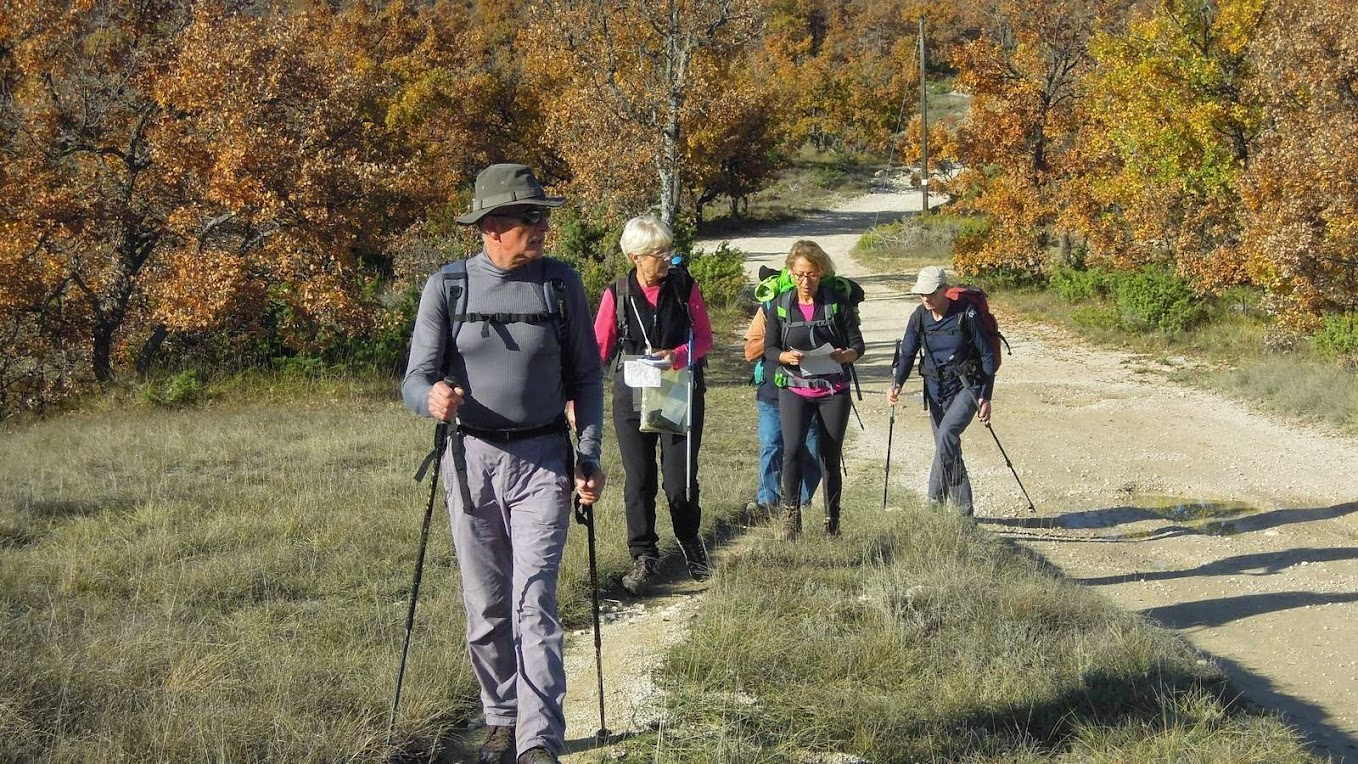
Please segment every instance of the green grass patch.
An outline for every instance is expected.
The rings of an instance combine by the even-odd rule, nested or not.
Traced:
[[[828,761],[847,754],[871,761],[1026,762],[1148,761],[1243,762],[1314,762],[1281,721],[1232,708],[1224,676],[1174,636],[1061,578],[1032,556],[960,519],[915,507],[891,513],[859,509],[876,506],[865,481],[846,502],[843,537],[831,540],[813,530],[794,543],[768,541],[722,568],[686,640],[672,650],[666,663],[669,721],[659,732],[634,742],[635,750],[659,762],[749,762]]]
[[[923,266],[951,262],[953,241],[959,232],[966,230],[975,223],[969,218],[944,212],[934,212],[928,215],[911,215],[899,221],[875,227],[861,237],[851,254],[860,264],[879,274],[902,276],[897,286],[903,290],[913,284],[913,278],[904,278],[907,274],[912,276]]]
[[[304,375],[248,375],[198,379],[194,400],[168,406],[128,390],[69,415],[11,425],[0,442],[0,670],[0,762],[171,761],[380,761],[428,484],[410,478],[431,445],[433,426],[403,410],[396,380],[319,373]],[[480,712],[465,654],[461,597],[444,508],[435,512],[397,732],[397,744],[416,756],[431,749],[447,729]],[[733,371],[710,376],[709,422],[702,452],[704,523],[709,534],[738,516],[754,487],[757,457],[752,398],[732,349],[721,348],[716,363]],[[611,482],[596,515],[602,581],[612,586],[629,564],[622,501],[623,475],[611,434],[603,460]],[[576,527],[567,546],[560,583],[562,617],[574,628],[589,622],[586,535]],[[722,308],[713,318],[724,338],[735,333],[736,310]]]

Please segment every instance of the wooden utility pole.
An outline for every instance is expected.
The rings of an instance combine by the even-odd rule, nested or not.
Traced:
[[[921,128],[921,186],[922,202],[921,215],[929,215],[929,175],[928,152],[928,128],[926,72],[925,37],[925,19],[921,16],[919,20],[919,34],[920,106]]]

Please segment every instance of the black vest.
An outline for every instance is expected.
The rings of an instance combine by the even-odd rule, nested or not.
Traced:
[[[617,324],[620,329],[617,353],[629,355],[640,355],[646,353],[648,337],[652,350],[674,349],[687,344],[692,326],[687,304],[695,284],[694,279],[684,269],[672,268],[661,283],[656,306],[651,308],[637,280],[635,268],[608,288],[613,291]],[[695,386],[702,380],[702,360],[695,364]],[[620,389],[625,388],[622,373],[615,374],[615,386]],[[621,299],[619,286],[626,279],[626,299]]]

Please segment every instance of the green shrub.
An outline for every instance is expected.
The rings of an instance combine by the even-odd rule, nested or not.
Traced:
[[[556,243],[551,255],[567,262],[577,269],[582,277],[590,304],[596,306],[603,289],[619,275],[626,272],[628,263],[617,247],[624,221],[606,216],[594,217],[584,215],[567,206],[553,214],[552,227],[556,234]]]
[[[904,221],[880,225],[871,228],[861,236],[856,247],[861,250],[875,250],[893,243],[895,238],[904,229]]]
[[[1343,360],[1350,363],[1358,359],[1358,316],[1351,312],[1339,314],[1331,314],[1324,316],[1324,324],[1321,330],[1311,338],[1312,347],[1318,355],[1329,360]]]
[[[746,277],[743,263],[746,255],[740,250],[730,246],[728,242],[723,241],[712,251],[701,254],[689,260],[687,264],[690,273],[698,281],[706,303],[715,306],[728,306],[734,303],[746,286]]]
[[[1113,274],[1098,268],[1082,270],[1058,266],[1051,271],[1050,283],[1064,302],[1071,303],[1080,303],[1099,298],[1107,298],[1112,294],[1114,283]]]
[[[324,376],[331,367],[324,358],[310,354],[295,354],[274,359],[274,369],[285,375],[312,378],[318,378]]]
[[[342,334],[326,335],[318,358],[306,353],[282,353],[273,357],[271,367],[284,372],[313,375],[320,371],[317,364],[360,372],[373,371],[383,374],[399,376],[404,372],[410,339],[421,296],[421,285],[410,285],[403,293],[390,295],[378,313],[375,326],[353,335]]]
[[[984,238],[990,233],[991,226],[989,218],[984,216],[965,216],[959,218],[954,215],[956,224],[956,240]]]
[[[1124,318],[1133,326],[1177,333],[1190,328],[1202,319],[1204,312],[1201,301],[1186,281],[1170,270],[1161,266],[1147,265],[1135,272],[1120,274],[1116,282],[1116,303]]]
[[[149,385],[142,390],[142,398],[151,405],[174,407],[191,405],[205,399],[205,386],[197,370],[191,369],[178,373],[159,386]]]

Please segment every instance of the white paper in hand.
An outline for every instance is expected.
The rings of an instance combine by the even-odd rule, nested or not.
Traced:
[[[660,387],[662,383],[661,369],[651,364],[641,360],[628,360],[623,363],[624,382],[628,387],[641,388],[649,388]]]
[[[800,368],[804,374],[813,375],[822,375],[840,373],[844,372],[841,364],[830,357],[830,353],[834,351],[834,347],[827,343],[816,348],[803,352],[800,363]]]

